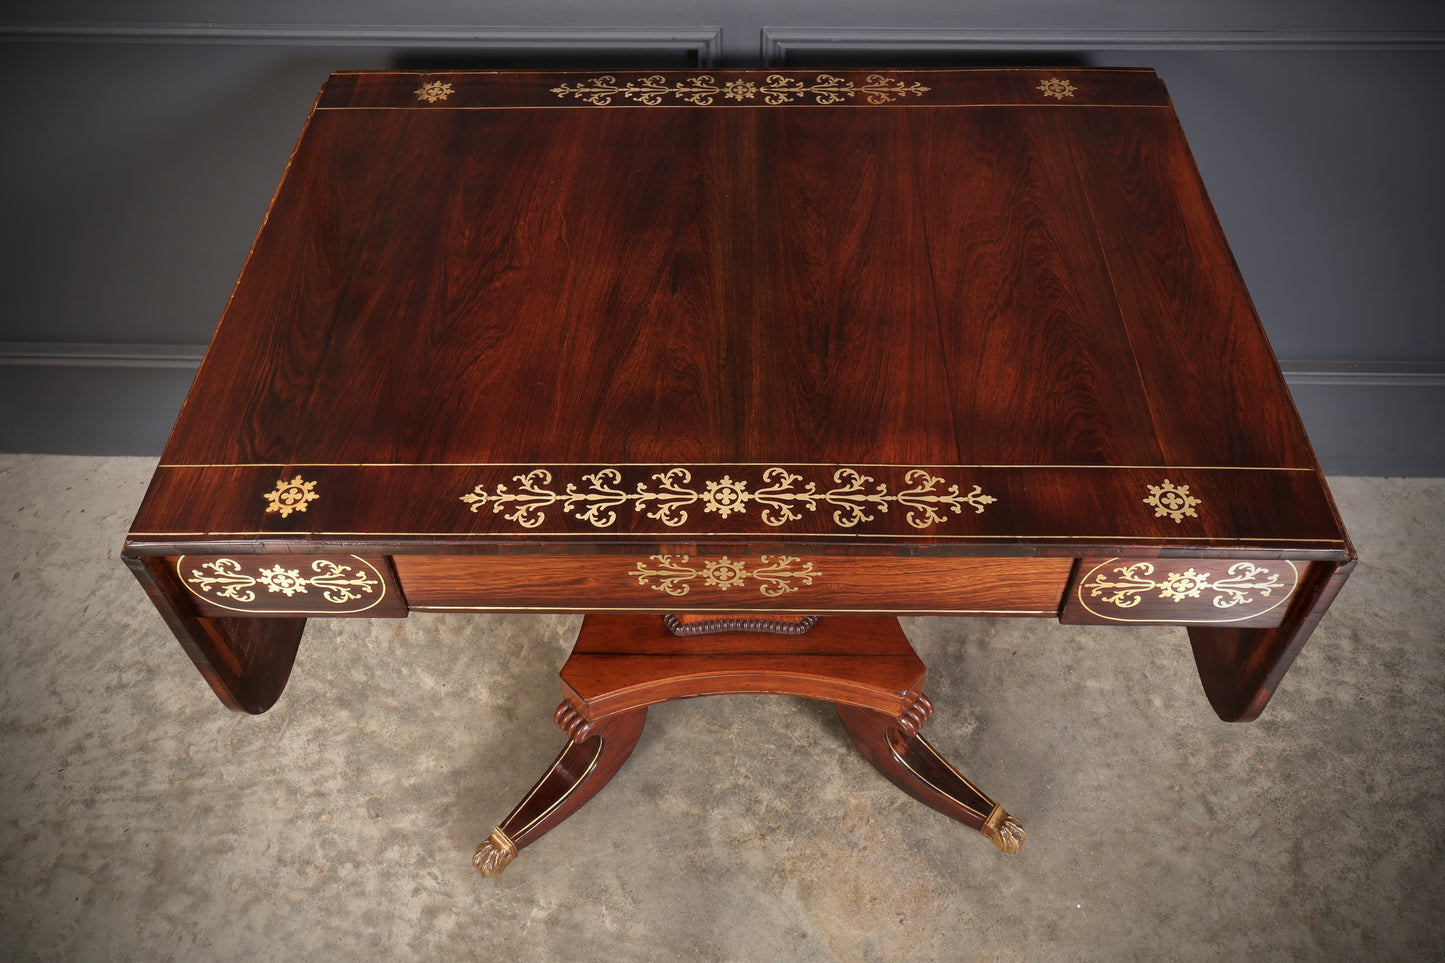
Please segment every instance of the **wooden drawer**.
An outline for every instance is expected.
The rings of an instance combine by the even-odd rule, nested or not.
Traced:
[[[264,616],[344,616],[405,617],[407,608],[385,558],[337,554],[321,556],[236,554],[224,556],[186,555],[165,560],[189,595],[199,614],[209,617]]]
[[[1084,558],[1067,596],[1060,621],[1066,624],[1166,623],[1195,625],[1225,623],[1242,626],[1270,627],[1281,624],[1301,574],[1297,564],[1283,560],[1248,561],[1236,559],[1154,559]]]
[[[871,558],[831,556],[675,554],[646,556],[599,555],[478,557],[398,556],[392,560],[412,609],[582,611],[694,611],[979,614],[1057,616],[1073,559],[923,558]]]

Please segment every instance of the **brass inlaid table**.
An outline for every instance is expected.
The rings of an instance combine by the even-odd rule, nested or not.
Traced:
[[[1183,624],[1209,700],[1226,721],[1257,717],[1354,564],[1354,555],[1159,79],[1149,70],[934,71],[335,74],[321,91],[135,521],[123,555],[206,680],[232,709],[261,713],[282,693],[307,617],[402,617],[413,611],[589,612],[566,668],[558,720],[570,738],[557,762],[477,853],[489,874],[583,803],[622,765],[655,702],[713,692],[779,692],[833,701],[858,748],[903,789],[1013,850],[1023,829],[922,740],[924,671],[893,616],[935,614],[1055,618],[1065,624]]]

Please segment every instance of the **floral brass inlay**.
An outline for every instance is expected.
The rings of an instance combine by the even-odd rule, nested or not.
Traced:
[[[432,103],[446,100],[454,91],[452,86],[449,82],[433,81],[424,84],[415,91],[417,99]]]
[[[1251,604],[1256,600],[1248,593],[1257,592],[1261,598],[1268,598],[1274,590],[1292,587],[1282,584],[1278,573],[1249,562],[1238,562],[1230,566],[1225,578],[1213,579],[1208,571],[1201,572],[1192,567],[1182,572],[1170,572],[1162,579],[1153,578],[1154,566],[1146,561],[1113,568],[1111,576],[1102,571],[1096,572],[1092,581],[1084,585],[1093,597],[1122,609],[1137,607],[1146,593],[1158,592],[1158,598],[1178,602],[1187,598],[1201,598],[1204,591],[1213,593],[1211,601],[1216,608],[1225,609]]]
[[[1051,77],[1049,79],[1042,81],[1036,89],[1046,96],[1056,98],[1062,101],[1065,97],[1072,98],[1077,88],[1067,80]]]
[[[622,485],[621,471],[611,467],[581,476],[582,488],[570,481],[559,492],[550,471],[539,468],[514,476],[515,491],[503,482],[492,490],[481,484],[460,499],[476,513],[485,506],[525,528],[536,528],[546,520],[545,510],[554,505],[599,529],[616,525],[619,511],[629,506],[670,527],[684,526],[694,505],[725,519],[734,513],[745,516],[754,505],[767,526],[778,527],[830,506],[832,519],[839,527],[852,528],[895,506],[906,509],[906,521],[917,529],[946,521],[948,511],[959,515],[967,505],[978,514],[997,500],[976,485],[966,494],[925,469],[912,469],[905,474],[906,489],[890,493],[887,485],[853,468],[838,468],[833,474],[833,487],[819,491],[819,484],[778,466],[762,472],[763,485],[753,490],[746,480],[733,480],[728,473],[697,488],[689,468],[675,467],[653,474],[629,493]]]
[[[869,104],[882,105],[906,95],[920,95],[932,89],[917,82],[907,82],[881,74],[869,74],[863,84],[829,74],[821,74],[811,83],[779,74],[771,74],[762,82],[738,79],[719,83],[712,75],[702,75],[670,83],[665,76],[658,74],[624,82],[611,75],[602,75],[577,84],[564,84],[551,89],[560,98],[572,97],[599,106],[609,106],[615,96],[646,106],[662,106],[667,98],[699,106],[712,105],[717,97],[736,102],[753,101],[760,97],[768,105],[783,105],[811,97],[816,104],[824,105],[841,103],[863,94]]]
[[[811,562],[795,567],[799,558],[786,556],[761,556],[755,567],[749,568],[748,563],[733,560],[725,556],[715,560],[701,560],[701,567],[691,563],[690,556],[652,555],[647,562],[657,563],[651,566],[640,560],[630,574],[635,575],[640,585],[650,585],[654,590],[678,597],[689,594],[692,580],[701,578],[704,585],[725,592],[731,588],[742,587],[749,579],[758,582],[760,594],[774,598],[799,590],[796,583],[811,586],[814,576],[821,574]]]
[[[268,502],[267,513],[279,513],[283,518],[288,517],[293,511],[305,512],[309,503],[320,497],[314,490],[317,483],[313,481],[304,481],[299,473],[289,481],[282,479],[277,481],[275,490],[263,496]]]
[[[183,577],[187,585],[201,598],[225,599],[244,604],[256,603],[259,589],[289,598],[315,590],[328,602],[339,606],[374,593],[382,583],[358,566],[340,564],[326,559],[317,559],[310,564],[311,574],[303,575],[300,568],[287,568],[280,563],[257,569],[254,574],[248,573],[241,562],[230,558],[221,558],[202,564]]]
[[[1174,486],[1167,477],[1160,485],[1147,485],[1150,495],[1142,500],[1145,504],[1155,508],[1155,517],[1170,516],[1178,525],[1185,516],[1199,517],[1193,506],[1201,504],[1201,500],[1190,495],[1189,485]]]

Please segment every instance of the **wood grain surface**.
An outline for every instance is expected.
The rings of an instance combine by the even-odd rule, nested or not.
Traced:
[[[1005,611],[1114,622],[1089,606],[1138,597],[1139,617],[1188,624],[1205,688],[1223,718],[1256,716],[1352,567],[1354,555],[1162,84],[1149,70],[338,73],[321,90],[125,544],[126,560],[224,701],[257,712],[280,694],[309,605],[232,613],[214,568],[196,584],[170,561],[184,555],[306,575],[314,563],[359,556],[386,585],[392,615],[417,607],[658,610],[731,611]],[[1230,593],[1194,596],[1189,570],[1214,586],[1240,563],[1292,575],[1237,605],[1262,606],[1237,625],[1216,619]],[[1080,594],[1081,579],[1111,558],[1152,584],[1152,596],[1118,587]],[[768,579],[784,556],[820,575]],[[748,570],[707,584],[723,559]]]

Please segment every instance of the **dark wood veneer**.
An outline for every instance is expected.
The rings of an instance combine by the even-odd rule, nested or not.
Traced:
[[[1185,624],[1209,702],[1225,720],[1257,717],[1353,567],[1355,557],[1163,87],[1150,70],[337,73],[321,91],[127,538],[123,556],[220,699],[239,711],[264,712],[284,688],[307,615],[403,615],[415,608],[747,614],[983,612],[1059,616],[1063,622]],[[874,677],[871,702],[842,700],[841,717],[860,750],[907,791],[1015,849],[1022,833],[917,736],[923,696]],[[491,844],[492,870],[575,808],[622,764],[642,729],[646,701],[564,712],[569,747]],[[384,599],[314,604],[346,558],[372,572]],[[769,663],[744,681],[756,688],[821,655],[773,641]],[[662,654],[636,668],[670,684],[689,674]],[[591,616],[588,644],[644,630]],[[857,644],[902,639],[856,615]],[[658,632],[658,644],[688,660],[696,642]],[[824,689],[847,677],[839,662],[814,678]],[[832,640],[829,615],[799,645]],[[220,592],[251,578],[252,602]],[[1106,565],[1119,585],[1088,583]],[[178,557],[216,566],[198,577]],[[599,692],[628,689],[614,674]]]

